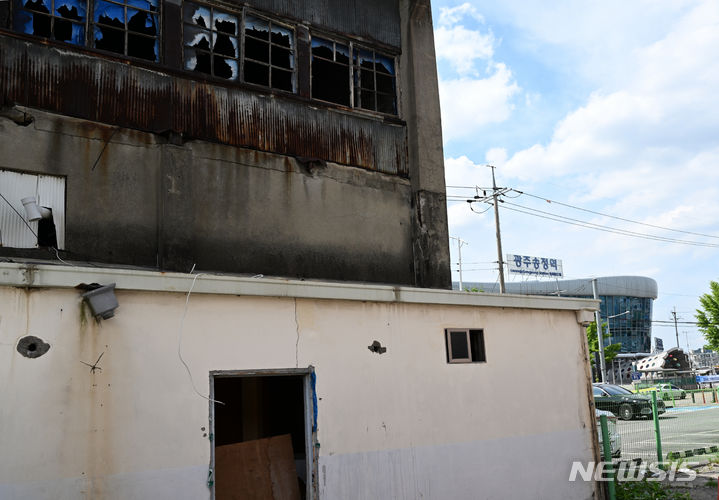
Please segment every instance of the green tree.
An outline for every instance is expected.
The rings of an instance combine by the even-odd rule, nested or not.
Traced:
[[[596,320],[587,326],[586,331],[590,354],[593,358],[595,352],[598,352],[599,348],[599,344],[597,335]],[[615,343],[604,347],[605,362],[608,364],[613,360],[620,351],[621,347],[621,343]],[[608,323],[602,323],[603,338],[605,339],[609,338],[609,334],[605,332]]]
[[[710,280],[710,286],[711,292],[703,295],[699,298],[702,309],[697,309],[695,315],[699,329],[703,334],[707,342],[707,347],[715,351],[719,350],[719,283]]]

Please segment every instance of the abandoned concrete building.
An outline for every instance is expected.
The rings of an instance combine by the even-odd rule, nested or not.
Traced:
[[[442,140],[430,0],[297,1],[283,0],[0,0],[0,451],[0,499],[215,499],[236,498],[325,499],[506,498],[507,478],[513,478],[516,498],[593,498],[599,493],[593,483],[566,481],[572,461],[597,459],[583,326],[598,303],[591,300],[452,292],[450,277]],[[551,390],[516,396],[502,389],[539,373]],[[535,359],[525,367],[516,363],[517,356]]]

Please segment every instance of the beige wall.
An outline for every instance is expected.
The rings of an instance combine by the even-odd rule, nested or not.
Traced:
[[[317,377],[320,493],[322,499],[437,498],[591,498],[594,485],[566,481],[572,460],[590,461],[593,455],[583,335],[574,310],[551,310],[195,293],[191,297],[183,331],[182,350],[200,392],[208,394],[210,370],[315,367]],[[206,482],[212,443],[203,435],[209,421],[209,403],[196,394],[178,358],[178,336],[186,295],[182,293],[117,290],[120,305],[115,317],[98,324],[83,314],[77,290],[0,288],[0,498],[115,498],[210,498]],[[449,327],[484,328],[487,364],[450,365],[446,363],[443,329]],[[35,335],[52,345],[48,353],[34,360],[17,353],[16,342],[25,335]],[[94,374],[81,361],[93,363],[102,352],[101,371]],[[377,339],[388,351],[379,356],[366,348]]]

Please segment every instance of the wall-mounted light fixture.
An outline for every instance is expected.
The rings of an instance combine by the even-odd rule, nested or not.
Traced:
[[[36,197],[27,197],[20,199],[25,209],[27,218],[29,222],[38,221],[44,219],[49,219],[52,215],[51,209],[37,205]]]
[[[115,288],[115,283],[99,287],[82,294],[83,299],[88,303],[93,315],[97,319],[108,319],[114,316],[114,311],[119,305],[114,292]]]

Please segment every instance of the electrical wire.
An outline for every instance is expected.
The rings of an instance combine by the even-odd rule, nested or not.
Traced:
[[[513,190],[516,192],[551,203],[586,212],[622,221],[654,228],[686,234],[711,238],[719,239],[719,236],[670,228],[632,220],[595,211],[560,202],[543,197],[517,190]]]
[[[200,393],[196,386],[190,369],[182,355],[182,337],[185,319],[188,309],[190,296],[198,278],[204,274],[195,274],[190,288],[187,293],[184,310],[181,319],[178,335],[178,356],[180,361],[183,365],[188,375],[193,389],[195,393],[204,399],[212,403],[218,403],[224,405],[225,403],[211,398]],[[191,273],[194,271],[195,266],[193,265]]]
[[[613,228],[557,215],[533,209],[521,210],[517,208],[505,207],[506,210],[514,211],[520,213],[567,224],[590,229],[594,229],[606,232],[643,239],[672,243],[676,243],[694,246],[717,248],[719,244],[715,244],[672,239],[651,235]],[[532,210],[550,215],[541,215],[538,213],[532,213]],[[505,201],[505,205],[510,203]]]

